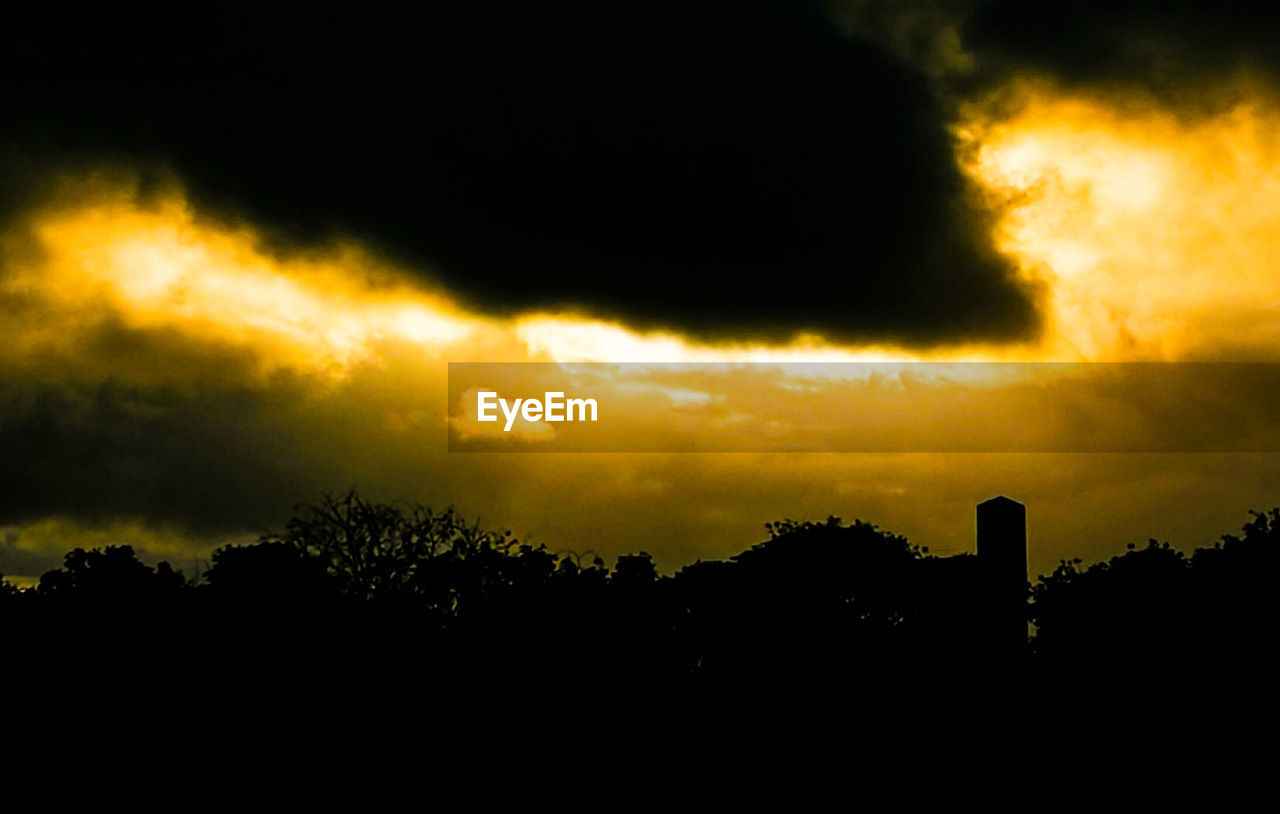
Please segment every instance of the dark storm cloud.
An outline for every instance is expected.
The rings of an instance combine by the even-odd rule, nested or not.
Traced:
[[[36,301],[13,300],[0,290],[0,315],[18,333],[46,319],[54,329],[16,355],[0,351],[0,542],[5,541],[6,528],[60,517],[88,527],[141,520],[201,540],[279,528],[292,505],[315,500],[321,492],[357,486],[368,494],[398,498],[408,492],[436,502],[440,465],[433,455],[444,421],[412,423],[429,406],[443,401],[443,388],[428,373],[436,361],[411,344],[380,344],[372,362],[351,365],[340,377],[325,369],[299,369],[270,362],[273,347],[265,337],[257,345],[174,329],[132,327],[107,309],[73,313],[47,311]],[[11,555],[0,544],[0,572],[19,573]]]
[[[891,340],[915,344],[1024,337],[1038,324],[1032,295],[988,243],[990,217],[956,166],[945,115],[923,69],[835,24],[820,3],[774,0],[637,3],[589,2],[433,4],[410,19],[370,13],[357,17],[223,12],[192,25],[109,13],[68,26],[44,20],[13,28],[4,67],[14,79],[8,112],[11,155],[93,156],[174,167],[202,209],[250,220],[288,248],[339,234],[358,236],[431,273],[467,302],[497,312],[566,308],[704,335],[783,339],[807,330],[840,340]]]
[[[1275,73],[1280,67],[1280,13],[1271,5],[1228,0],[1073,0],[1069,2],[1031,3],[1014,0],[995,0],[978,4],[963,26],[963,40],[983,61],[986,79],[1000,81],[1009,71],[1033,69],[1049,73],[1069,83],[1116,83],[1140,86],[1171,98],[1184,99],[1205,89],[1206,81],[1226,78],[1241,68]]]
[[[37,575],[57,567],[61,558],[57,553],[26,550],[18,544],[20,535],[15,531],[9,530],[0,534],[0,575],[6,576],[11,575]]]
[[[143,517],[175,523],[197,532],[255,531],[277,518],[281,509],[317,492],[327,474],[285,432],[281,405],[293,405],[306,396],[306,381],[283,376],[257,385],[245,358],[184,340],[168,332],[135,335],[104,324],[79,351],[101,360],[114,355],[141,365],[160,364],[194,377],[191,382],[165,385],[114,379],[47,381],[34,363],[21,369],[5,369],[0,380],[0,447],[4,452],[0,476],[0,523],[8,524],[70,513],[83,520],[103,521],[121,517]],[[156,351],[141,345],[155,342]]]

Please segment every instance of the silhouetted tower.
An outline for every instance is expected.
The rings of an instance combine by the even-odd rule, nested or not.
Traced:
[[[977,553],[985,574],[988,599],[992,611],[996,618],[991,621],[1000,629],[991,633],[1001,645],[1020,648],[1026,644],[1027,634],[1026,606],[1028,573],[1026,524],[1026,509],[1024,505],[1003,496],[999,496],[977,505]]]

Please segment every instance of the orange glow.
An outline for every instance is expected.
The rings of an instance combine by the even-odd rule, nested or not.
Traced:
[[[37,292],[65,312],[106,306],[132,329],[170,328],[211,339],[250,346],[279,362],[317,367],[344,366],[368,356],[378,341],[401,340],[424,346],[439,346],[463,339],[479,324],[444,298],[406,282],[405,278],[355,247],[341,247],[321,256],[280,261],[259,250],[251,234],[199,224],[180,198],[173,197],[156,208],[142,208],[118,202],[56,212],[37,219],[32,231],[41,249],[38,261],[10,275],[3,283],[11,291]]]
[[[0,280],[3,290],[38,296],[61,316],[112,314],[133,330],[169,329],[197,339],[215,340],[249,348],[271,364],[328,370],[340,376],[351,364],[376,357],[381,342],[409,342],[436,358],[497,361],[524,360],[662,362],[879,362],[918,359],[918,354],[890,346],[837,347],[807,336],[783,347],[754,344],[700,344],[670,332],[639,332],[620,325],[575,315],[540,313],[505,319],[471,313],[417,276],[375,257],[352,244],[281,259],[263,250],[257,236],[247,228],[235,229],[200,221],[176,191],[157,204],[142,205],[124,190],[32,214],[28,231],[40,250]],[[987,358],[983,347],[951,349],[948,358]],[[70,319],[51,334],[56,341],[83,323]],[[30,324],[22,333],[31,342],[42,332]]]
[[[1050,295],[1045,355],[1061,359],[1110,360],[1235,356],[1250,358],[1271,357],[1280,346],[1280,287],[1276,272],[1280,235],[1280,157],[1273,135],[1280,126],[1280,110],[1268,94],[1255,88],[1248,100],[1219,115],[1183,118],[1151,106],[1056,93],[1049,87],[1029,85],[1021,89],[1021,109],[1008,119],[990,121],[976,114],[962,131],[973,149],[970,170],[1007,209],[996,236],[1000,248],[1017,258],[1027,273],[1047,280]]]
[[[672,332],[645,332],[573,314],[535,313],[507,319],[472,313],[426,281],[351,243],[283,257],[267,252],[252,230],[205,222],[194,214],[179,191],[145,204],[123,184],[92,184],[62,205],[31,213],[27,230],[37,249],[11,264],[0,284],[10,296],[34,297],[48,305],[43,318],[10,332],[19,347],[62,340],[85,319],[49,323],[48,314],[110,314],[131,330],[168,330],[248,348],[268,363],[341,373],[357,362],[375,359],[387,342],[407,343],[435,360],[690,362],[1096,361],[1203,358],[1271,358],[1280,348],[1280,291],[1275,270],[1280,253],[1280,149],[1269,136],[1280,128],[1280,106],[1262,89],[1223,114],[1194,118],[1107,98],[1066,95],[1046,85],[1022,85],[1015,113],[996,116],[976,107],[959,127],[968,169],[1002,209],[995,240],[1027,277],[1044,283],[1046,331],[1039,341],[1004,346],[975,344],[919,351],[886,345],[841,347],[810,336],[786,346],[698,343]]]

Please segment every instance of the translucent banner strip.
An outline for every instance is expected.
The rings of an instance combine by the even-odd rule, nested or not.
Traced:
[[[453,363],[449,364],[448,449],[457,452],[1280,452],[1280,363],[1196,363],[771,363],[765,364]]]

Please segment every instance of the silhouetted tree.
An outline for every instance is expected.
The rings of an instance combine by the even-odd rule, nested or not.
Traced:
[[[292,601],[329,597],[337,593],[337,581],[325,570],[323,561],[297,547],[278,542],[261,542],[253,545],[223,547],[213,552],[210,569],[204,573],[206,589],[230,599],[255,603],[263,602]]]
[[[443,613],[456,613],[462,597],[478,590],[520,545],[507,531],[483,531],[477,523],[467,523],[451,508],[439,513],[421,505],[406,507],[368,501],[352,491],[341,497],[326,494],[318,505],[310,505],[289,521],[284,534],[266,534],[261,542],[283,544],[317,560],[347,594],[369,599],[413,594]]]
[[[1032,610],[1037,629],[1035,647],[1040,656],[1058,669],[1090,669],[1104,667],[1114,675],[1142,678],[1177,676],[1184,682],[1217,681],[1229,676],[1238,681],[1253,675],[1258,664],[1270,660],[1270,642],[1280,622],[1280,607],[1274,598],[1274,586],[1280,564],[1280,510],[1271,510],[1245,525],[1243,537],[1228,535],[1212,547],[1197,549],[1190,557],[1156,540],[1106,561],[1082,569],[1079,560],[1061,563],[1052,575],[1043,578],[1034,588]]]
[[[166,562],[161,562],[153,568],[139,561],[131,545],[120,545],[86,551],[79,548],[65,554],[63,568],[50,571],[41,576],[36,591],[42,595],[57,598],[71,598],[83,602],[125,602],[160,601],[189,587],[186,579]]]
[[[1169,545],[1150,540],[1147,546],[1081,570],[1076,562],[1064,562],[1033,589],[1033,617],[1037,627],[1036,648],[1042,655],[1058,661],[1121,664],[1165,662],[1176,656],[1185,640],[1186,626],[1193,610],[1187,604],[1192,583],[1189,558]]]
[[[508,531],[486,530],[453,511],[373,502],[351,493],[302,508],[281,533],[215,551],[201,584],[194,585],[167,564],[146,565],[129,546],[73,550],[32,589],[19,590],[0,579],[0,617],[9,643],[56,675],[162,674],[176,672],[219,688],[225,702],[244,703],[264,686],[322,710],[342,699],[375,697],[395,686],[429,687],[455,697],[544,697],[539,693],[598,693],[706,689],[711,696],[744,689],[806,697],[898,699],[922,697],[932,681],[965,688],[966,697],[999,704],[1018,686],[1115,688],[1131,677],[1177,676],[1196,681],[1266,677],[1280,611],[1273,587],[1280,570],[1280,509],[1254,516],[1241,533],[1189,555],[1155,541],[1093,566],[1067,561],[1033,587],[1034,665],[993,631],[1007,631],[1008,612],[977,557],[938,557],[868,523],[780,521],[766,525],[768,539],[725,561],[695,563],[664,577],[647,553],[620,556],[611,571],[602,560],[518,542]]]

